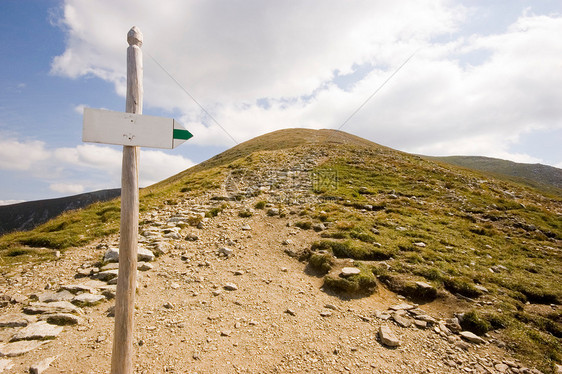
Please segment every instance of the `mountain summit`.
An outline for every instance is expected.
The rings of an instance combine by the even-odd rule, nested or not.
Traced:
[[[137,301],[139,342],[136,357],[139,372],[322,372],[326,373],[353,372],[513,372],[554,371],[561,362],[562,322],[562,201],[530,187],[387,148],[338,130],[281,130],[252,139],[141,192],[140,244],[144,250],[158,256],[140,281]],[[44,292],[45,285],[54,290],[75,282],[71,276],[109,280],[116,275],[105,261],[114,260],[118,237],[119,203],[114,200],[65,214],[29,232],[8,234],[0,238],[5,283],[0,291],[8,297]],[[55,365],[59,368],[106,368],[108,346],[104,342],[111,329],[103,304],[86,308],[92,321],[82,340],[74,329],[42,349],[53,356],[63,353],[65,344],[84,340],[79,354]],[[99,289],[91,294],[102,294],[108,285],[80,282]],[[8,308],[21,309],[27,302],[17,298]],[[33,358],[34,350],[22,360],[21,368]],[[18,274],[34,274],[24,281]],[[61,258],[52,257],[57,249]]]

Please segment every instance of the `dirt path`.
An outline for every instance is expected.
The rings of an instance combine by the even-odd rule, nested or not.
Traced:
[[[153,261],[154,269],[142,273],[136,300],[135,354],[134,363],[136,373],[452,373],[511,373],[526,372],[503,350],[492,344],[479,345],[461,342],[458,336],[447,337],[436,332],[434,327],[423,329],[413,327],[403,328],[381,315],[391,306],[405,301],[382,287],[370,297],[347,300],[321,291],[322,279],[305,273],[305,265],[285,253],[286,249],[299,250],[310,246],[319,234],[288,226],[289,218],[270,217],[261,209],[249,218],[237,217],[243,204],[231,202],[231,207],[208,221],[203,229],[188,227],[181,229],[182,239],[188,234],[198,235],[197,241],[171,240],[174,248]],[[48,358],[56,358],[44,373],[109,373],[114,321],[106,313],[114,301],[110,300],[84,309],[84,324],[66,327],[57,338],[32,351],[11,359],[13,367],[3,372],[26,373],[30,366]],[[45,292],[46,285],[55,290],[62,285],[83,281],[74,278],[78,269],[94,264],[102,258],[106,249],[90,247],[69,251],[58,261],[31,267],[24,264],[3,277],[0,293],[17,296],[25,303],[30,294]],[[380,325],[387,325],[400,339],[400,347],[388,348],[379,341],[378,332]],[[450,317],[449,310],[436,302],[422,307],[436,319]],[[1,328],[0,340],[6,342],[20,328]],[[0,309],[3,315],[21,312],[21,302]],[[226,257],[216,253],[222,245],[232,249],[233,255]],[[160,217],[171,216],[179,207],[154,215]],[[236,290],[224,289],[231,283]],[[255,202],[245,202],[249,208]]]

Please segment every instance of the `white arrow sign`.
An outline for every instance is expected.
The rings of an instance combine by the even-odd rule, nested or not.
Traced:
[[[83,134],[82,141],[87,142],[122,145],[170,149],[174,148],[181,144],[193,136],[190,132],[185,129],[180,123],[171,118],[153,116],[88,108],[84,108],[83,125]]]

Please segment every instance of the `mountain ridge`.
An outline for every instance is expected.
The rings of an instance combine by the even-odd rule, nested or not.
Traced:
[[[495,158],[480,156],[445,156],[441,157],[431,156],[421,156],[428,159],[439,160],[451,164],[476,170],[492,173],[497,176],[503,175],[508,177],[517,182],[521,182],[531,186],[544,189],[559,194],[562,189],[562,169],[551,166],[538,163],[521,163]],[[555,189],[550,188],[555,187]]]

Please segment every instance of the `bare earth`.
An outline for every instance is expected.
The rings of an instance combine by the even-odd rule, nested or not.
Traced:
[[[153,261],[154,269],[141,273],[136,301],[135,351],[134,364],[136,373],[490,373],[531,372],[499,346],[491,334],[483,345],[462,343],[458,335],[447,336],[436,331],[434,326],[425,329],[400,327],[390,319],[379,318],[389,307],[407,301],[379,286],[377,292],[370,297],[346,299],[322,291],[322,279],[306,272],[305,265],[284,252],[303,250],[320,237],[312,230],[305,231],[287,224],[295,220],[290,214],[286,218],[268,217],[265,210],[256,210],[252,217],[240,218],[237,213],[245,207],[253,207],[254,199],[242,203],[232,202],[222,213],[206,222],[203,229],[189,226],[180,229],[182,239],[169,240],[171,249]],[[114,321],[106,312],[115,301],[109,300],[92,307],[83,307],[85,323],[66,327],[57,338],[23,355],[9,358],[13,367],[3,372],[28,373],[30,366],[48,358],[55,358],[45,373],[109,373]],[[68,250],[59,260],[39,265],[20,264],[0,279],[0,292],[21,300],[0,309],[0,314],[21,313],[22,305],[30,302],[29,295],[44,293],[46,287],[56,291],[62,285],[86,282],[88,278],[76,278],[78,269],[92,266],[103,258],[106,249],[95,243],[88,247]],[[437,320],[448,318],[463,305],[452,297],[419,306]],[[164,222],[178,211],[197,204],[210,204],[209,198],[187,201],[166,211],[145,215]],[[381,325],[387,325],[400,339],[400,347],[392,348],[384,346],[377,335]],[[0,342],[7,342],[20,328],[0,328]],[[216,253],[222,245],[232,249],[234,255],[227,257]],[[190,233],[199,236],[197,241],[183,240]],[[226,283],[234,283],[236,290],[225,290]],[[118,237],[104,241],[117,246]],[[247,223],[252,229],[242,230]]]

